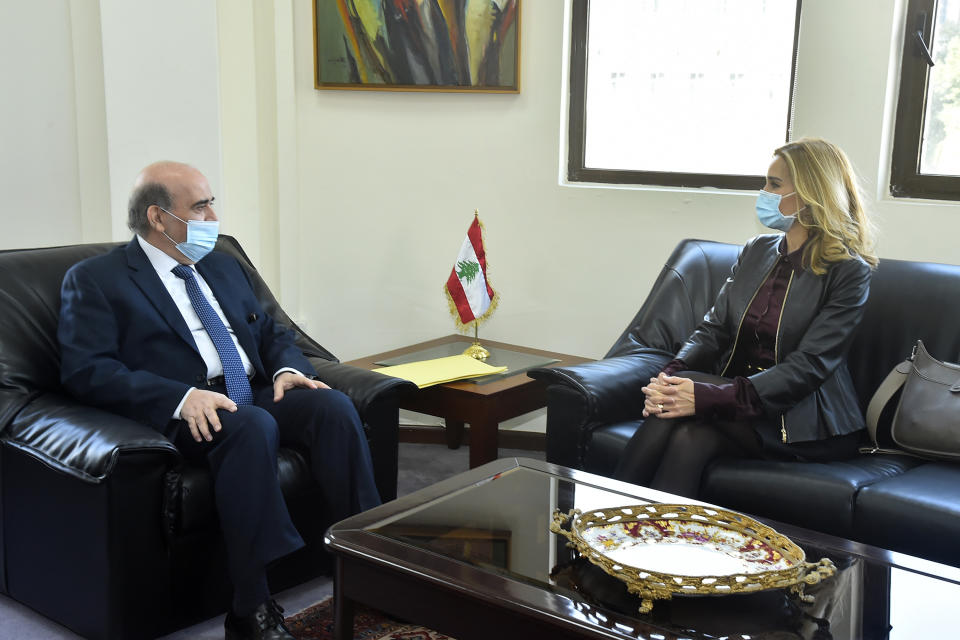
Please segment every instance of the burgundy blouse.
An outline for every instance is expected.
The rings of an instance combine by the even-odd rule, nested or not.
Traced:
[[[768,277],[758,290],[744,316],[739,335],[737,349],[725,375],[732,378],[732,382],[718,385],[694,382],[696,416],[737,421],[745,421],[759,418],[763,412],[759,396],[747,376],[774,365],[776,361],[775,344],[777,332],[791,274],[802,271],[802,256],[803,246],[790,253],[786,254],[786,237],[784,236],[778,249],[781,256]],[[664,374],[671,375],[688,368],[682,360],[674,359],[663,370]]]

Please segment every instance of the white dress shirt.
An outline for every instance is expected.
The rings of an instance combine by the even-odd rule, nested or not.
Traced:
[[[207,367],[207,379],[223,375],[222,364],[214,343],[205,329],[188,296],[185,281],[173,274],[171,270],[180,263],[142,238],[137,234],[139,244],[181,313]],[[193,265],[188,265],[193,269],[201,290],[227,329],[237,349],[247,375],[252,376],[254,372],[253,365],[239,342],[222,309],[209,286]],[[174,412],[173,419],[181,419],[180,413],[187,396],[196,387],[191,387],[183,397]],[[283,372],[288,371],[299,374],[298,370],[284,366],[273,375],[274,379]]]
[[[171,272],[180,263],[159,249],[155,247],[138,235],[138,241],[179,310],[192,336],[207,367],[207,378],[211,379],[223,375],[223,368],[215,345],[204,327],[187,294],[185,281]],[[253,365],[239,342],[222,309],[209,286],[193,265],[188,265],[194,272],[202,292],[227,329],[239,353],[246,373],[249,377],[253,372]]]

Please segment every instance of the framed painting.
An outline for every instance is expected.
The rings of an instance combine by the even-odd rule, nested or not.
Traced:
[[[520,93],[520,0],[313,0],[315,88],[327,89]]]

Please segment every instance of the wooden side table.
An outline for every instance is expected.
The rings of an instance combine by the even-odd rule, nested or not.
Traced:
[[[400,399],[400,408],[438,417],[444,419],[448,444],[458,443],[462,436],[464,423],[470,424],[470,467],[474,468],[498,458],[499,423],[543,407],[546,401],[546,384],[519,373],[481,384],[468,381],[451,382],[406,393]],[[472,338],[455,334],[348,362],[348,364],[368,369],[380,368],[376,363],[441,345],[461,342],[465,350],[472,342]],[[517,352],[539,355],[557,360],[548,366],[563,366],[587,362],[591,359],[482,339],[483,346],[506,349]]]

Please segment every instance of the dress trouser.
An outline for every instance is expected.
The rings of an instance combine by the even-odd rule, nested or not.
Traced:
[[[645,419],[626,446],[614,475],[618,479],[690,498],[697,498],[703,472],[710,461],[721,456],[737,456],[764,457],[760,437],[751,423],[704,419],[699,417],[675,418],[662,418],[652,415]],[[721,384],[730,381],[721,377],[695,372],[679,372],[679,376],[714,384]]]
[[[613,476],[619,479],[691,498],[697,498],[703,472],[711,461],[722,456],[730,456],[766,459],[824,461],[845,459],[855,454],[861,435],[860,431],[819,440],[786,444],[780,442],[780,431],[777,425],[765,421],[743,422],[704,419],[699,417],[664,419],[652,415],[645,419],[626,446]],[[718,384],[729,383],[729,379],[705,373],[684,371],[676,375],[697,381]]]
[[[245,615],[269,597],[264,568],[271,562],[305,545],[288,514],[277,477],[277,452],[279,444],[296,444],[309,451],[312,472],[325,502],[318,506],[332,522],[381,504],[373,478],[373,467],[361,422],[350,399],[337,390],[290,389],[279,403],[273,403],[273,386],[254,386],[254,405],[238,406],[237,412],[217,411],[223,429],[214,433],[212,442],[195,442],[184,421],[171,421],[168,435],[187,459],[206,459],[212,473],[216,506],[219,514],[234,592],[233,607],[236,614]],[[210,386],[210,390],[224,392],[222,388]]]
[[[714,459],[721,456],[764,457],[758,436],[749,424],[720,421],[709,421],[693,418],[662,419],[651,415],[643,423],[627,444],[614,475],[618,479],[690,498],[697,498],[704,468]]]

